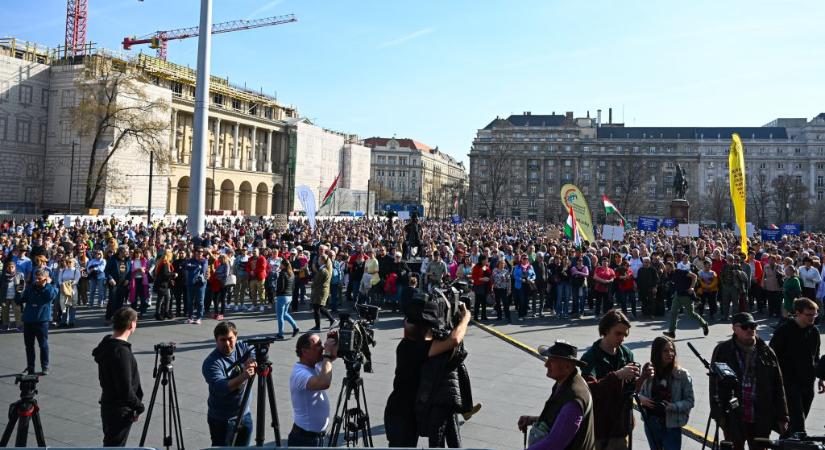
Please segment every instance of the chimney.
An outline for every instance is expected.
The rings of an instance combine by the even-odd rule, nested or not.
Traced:
[[[565,113],[565,117],[568,119],[573,119],[573,112],[569,111]]]
[[[609,113],[608,124],[612,124],[612,108],[613,107],[609,108]]]
[[[602,111],[603,110],[599,109],[597,111],[597,119],[596,124],[597,122],[597,127],[600,127],[601,125],[601,117]]]
[[[531,114],[531,112],[529,111],[524,111],[523,114],[525,116],[530,116]]]

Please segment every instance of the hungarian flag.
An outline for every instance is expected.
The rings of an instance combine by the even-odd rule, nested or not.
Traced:
[[[621,226],[625,226],[625,222],[624,218],[618,209],[607,196],[603,194],[602,198],[605,211],[606,215],[613,214],[617,214],[620,218],[620,222]]]
[[[571,205],[569,208],[569,214],[566,222],[564,226],[564,232],[567,237],[572,240],[577,247],[581,245],[582,239],[578,229],[578,225],[575,218],[575,214]]]
[[[321,205],[319,209],[327,205],[331,200],[334,194],[337,189],[337,184],[340,176],[340,172],[329,188],[322,200]]]

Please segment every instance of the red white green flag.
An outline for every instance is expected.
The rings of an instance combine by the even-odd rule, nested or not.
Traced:
[[[564,226],[564,232],[567,237],[575,243],[573,244],[577,246],[581,245],[582,239],[578,229],[578,226],[572,206],[569,206],[569,214],[566,222]]]
[[[321,204],[321,208],[327,205],[331,200],[334,194],[337,189],[337,184],[340,176],[340,172],[329,188],[322,200]]]
[[[605,211],[606,215],[613,214],[617,214],[620,218],[620,222],[623,227],[625,224],[624,218],[618,209],[613,203],[607,196],[603,194],[602,198]]]

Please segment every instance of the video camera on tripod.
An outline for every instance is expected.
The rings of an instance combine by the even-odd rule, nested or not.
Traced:
[[[340,326],[338,333],[338,356],[343,359],[348,373],[358,373],[362,367],[365,372],[372,373],[372,363],[370,346],[375,346],[377,342],[374,335],[374,331],[371,327],[377,319],[378,308],[370,305],[357,305],[359,320],[353,320],[349,313],[339,313]]]
[[[434,287],[430,290],[432,294],[430,300],[435,302],[438,306],[440,322],[438,330],[433,330],[436,338],[443,338],[450,334],[448,333],[462,320],[461,311],[458,304],[464,304],[467,310],[472,311],[475,301],[484,301],[484,299],[475,299],[467,282],[462,280],[457,280],[451,283],[446,284],[441,287]]]
[[[271,418],[270,424],[274,432],[276,445],[280,446],[281,440],[280,429],[275,396],[272,364],[268,357],[270,346],[276,339],[272,337],[263,336],[246,339],[242,341],[250,347],[229,369],[245,364],[254,351],[254,356],[257,367],[254,376],[247,382],[243,392],[239,410],[236,416],[236,423],[240,423],[246,411],[246,406],[252,392],[256,376],[258,389],[255,429],[255,442],[257,447],[264,446],[266,430],[265,423],[266,406],[268,402]],[[242,445],[236,426],[230,434],[229,441],[236,446]]]
[[[787,450],[825,450],[825,436],[808,436],[804,433],[795,433],[790,437],[785,439],[773,440],[765,438],[757,438],[753,441],[762,448],[768,449]]]
[[[689,341],[687,344],[690,349],[703,364],[708,371],[708,375],[711,380],[716,382],[716,391],[712,401],[719,412],[717,417],[713,417],[713,412],[709,414],[702,448],[703,450],[708,440],[711,419],[715,420],[716,424],[713,444],[711,448],[716,449],[728,443],[727,441],[720,443],[718,439],[720,422],[726,420],[727,416],[734,410],[739,407],[739,400],[736,395],[740,385],[740,381],[737,375],[726,363],[718,362],[711,363],[704,359],[699,352]]]

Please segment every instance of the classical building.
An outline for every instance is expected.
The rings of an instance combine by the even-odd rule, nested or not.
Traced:
[[[372,150],[372,163],[371,172],[372,188],[376,193],[379,208],[391,203],[413,204],[422,205],[426,216],[440,217],[464,212],[465,197],[468,187],[468,177],[462,162],[456,160],[448,154],[413,139],[404,139],[374,137],[365,139],[364,144]]]
[[[667,217],[674,194],[673,183],[677,165],[685,170],[690,185],[687,197],[692,206],[691,221],[729,222],[729,205],[727,161],[732,132],[738,132],[744,143],[749,197],[748,219],[758,224],[787,218],[788,208],[799,214],[793,206],[815,203],[825,197],[825,112],[811,119],[778,119],[760,127],[629,127],[611,122],[601,123],[601,110],[597,118],[575,118],[572,112],[561,115],[533,115],[529,112],[504,118],[496,118],[477,132],[470,154],[470,177],[469,212],[474,216],[510,216],[550,220],[563,220],[566,214],[561,205],[560,187],[568,182],[578,185],[586,196],[597,224],[604,220],[601,196],[605,193],[629,218],[644,215]],[[777,193],[785,187],[794,193],[782,199]]]

